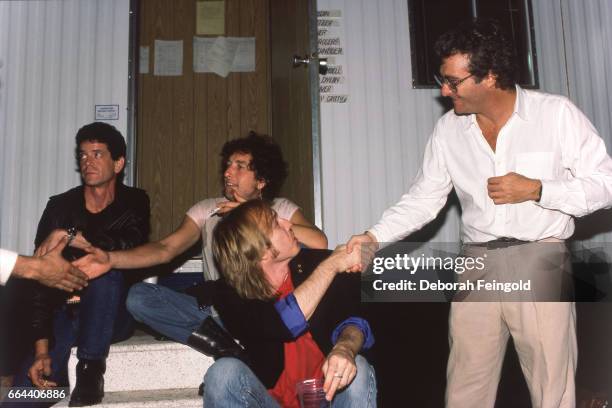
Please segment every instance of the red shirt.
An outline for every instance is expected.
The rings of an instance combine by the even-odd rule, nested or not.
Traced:
[[[284,369],[274,387],[269,390],[270,395],[284,408],[299,408],[299,402],[297,398],[296,387],[297,383],[306,379],[318,378],[322,378],[323,374],[321,368],[325,358],[322,352],[311,336],[310,332],[307,331],[296,339],[284,344]],[[279,289],[280,298],[282,298],[293,292],[294,288],[290,275],[289,275]]]

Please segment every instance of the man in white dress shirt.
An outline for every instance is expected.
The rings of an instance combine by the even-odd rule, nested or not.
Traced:
[[[446,406],[455,408],[493,407],[508,338],[512,336],[531,395],[532,405],[540,408],[575,407],[575,374],[577,357],[575,306],[566,295],[571,268],[569,253],[564,243],[574,232],[574,218],[612,205],[612,160],[596,130],[582,112],[565,97],[521,89],[515,82],[515,59],[512,46],[495,22],[475,20],[445,34],[435,44],[441,63],[438,79],[442,95],[451,99],[455,108],[440,118],[426,147],[422,167],[410,189],[397,204],[385,211],[379,222],[363,234],[353,236],[348,243],[349,252],[363,244],[375,244],[396,241],[419,229],[435,218],[454,187],[462,208],[462,237],[464,253],[486,257],[488,278],[509,279],[518,271],[537,283],[531,299],[519,302],[503,301],[503,295],[490,302],[470,302],[484,299],[477,293],[467,293],[462,302],[453,302],[449,321],[450,353],[447,371]]]
[[[82,288],[87,285],[87,276],[62,258],[61,252],[67,243],[67,239],[63,239],[58,246],[42,257],[33,257],[23,256],[8,250],[0,249],[0,285],[5,285],[10,277],[16,277],[36,280],[47,286],[56,288],[71,292]]]

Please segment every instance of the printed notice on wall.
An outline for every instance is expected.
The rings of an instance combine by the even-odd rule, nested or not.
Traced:
[[[225,32],[225,1],[198,1],[196,4],[196,35],[223,35]]]
[[[193,72],[199,73],[210,72],[207,67],[206,60],[212,46],[214,44],[215,38],[207,37],[193,37]]]
[[[100,121],[119,120],[119,104],[112,104],[110,105],[95,105],[95,121]]]
[[[231,72],[255,72],[255,37],[222,37],[212,38],[194,37],[193,48],[193,66],[194,72],[201,73],[213,72],[225,78]]]
[[[206,62],[207,69],[223,77],[227,77],[231,69],[237,46],[236,42],[229,41],[224,37],[218,37],[208,51]]]
[[[246,37],[244,38],[236,38],[234,39],[237,43],[235,54],[231,70],[234,72],[254,72],[256,67],[255,62],[255,37]]]
[[[139,73],[142,74],[148,74],[149,72],[149,47],[147,46],[140,46],[139,59]]]
[[[178,76],[182,75],[183,55],[183,41],[181,40],[175,41],[155,40],[154,59],[154,75],[159,76]]]
[[[320,99],[321,103],[348,103],[348,90],[345,82],[346,72],[344,46],[345,37],[341,10],[320,10],[317,15],[318,37],[318,53],[321,58],[327,58],[328,70],[325,75],[320,75]]]

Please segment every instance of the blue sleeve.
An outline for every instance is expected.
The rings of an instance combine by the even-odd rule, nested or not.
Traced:
[[[359,317],[350,317],[339,324],[334,330],[332,334],[332,344],[335,345],[343,329],[347,326],[355,326],[359,328],[363,334],[364,340],[362,347],[363,350],[366,350],[372,347],[375,341],[375,340],[368,322],[364,319]]]
[[[296,338],[308,328],[308,324],[301,310],[293,293],[292,293],[284,298],[277,301],[274,305],[275,309],[279,314],[283,322],[295,338]]]

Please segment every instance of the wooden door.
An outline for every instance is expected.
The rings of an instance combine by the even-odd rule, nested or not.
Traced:
[[[196,0],[141,0],[139,12],[139,45],[149,47],[150,60],[147,73],[138,75],[136,148],[137,185],[147,190],[151,199],[151,240],[159,239],[171,232],[179,225],[186,211],[195,203],[205,198],[220,196],[220,149],[227,140],[246,135],[250,130],[270,135],[278,141],[289,164],[289,176],[280,195],[300,204],[309,219],[315,221],[312,130],[311,92],[308,69],[292,67],[293,54],[306,55],[310,53],[309,21],[316,9],[314,0],[225,0],[225,37],[256,37],[256,72],[231,72],[226,79],[210,73],[194,73],[192,66],[193,53],[192,44],[196,30],[195,21]],[[183,74],[178,76],[157,76],[153,74],[154,44],[158,40],[183,40]]]
[[[138,75],[137,160],[137,185],[147,190],[151,200],[151,240],[160,239],[175,229],[193,204],[205,198],[221,195],[220,170],[220,151],[223,144],[231,139],[247,135],[250,130],[265,134],[270,133],[270,65],[269,42],[269,0],[225,0],[225,37],[255,37],[255,72],[231,72],[226,78],[210,73],[196,73],[193,69],[193,38],[196,34],[195,15],[197,0],[141,0],[139,14],[139,45],[150,48],[148,73]],[[178,76],[156,76],[153,72],[154,48],[155,40],[183,40],[183,73]]]

